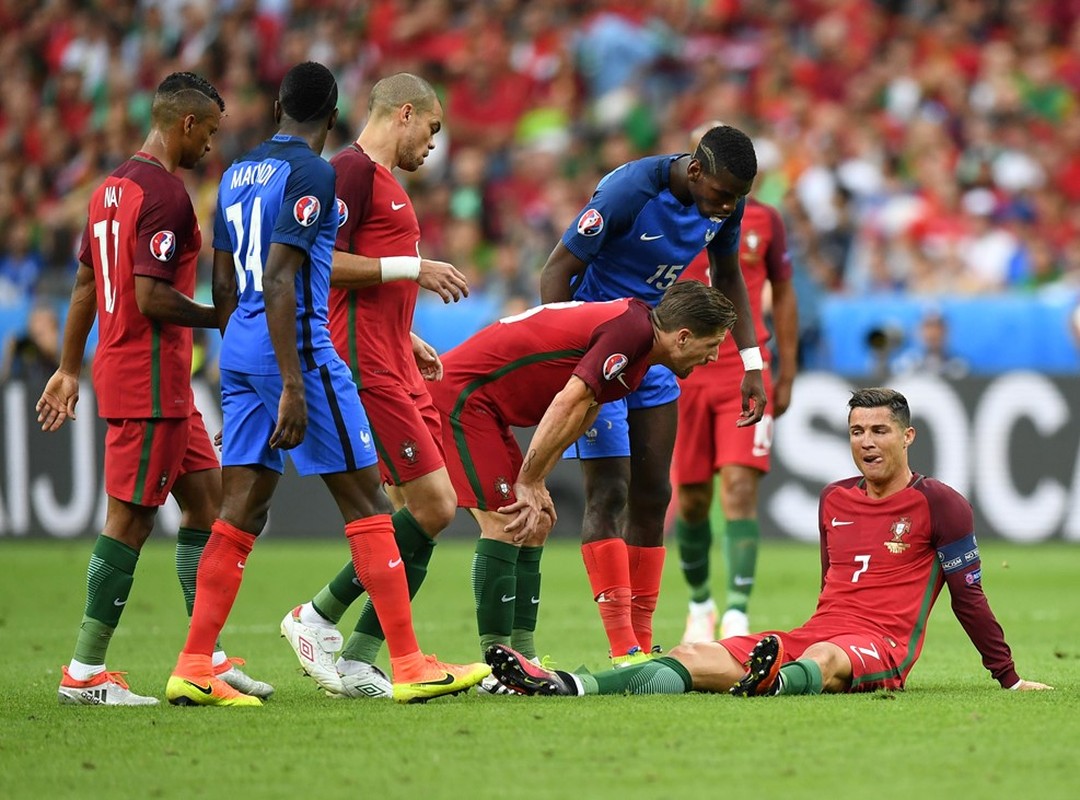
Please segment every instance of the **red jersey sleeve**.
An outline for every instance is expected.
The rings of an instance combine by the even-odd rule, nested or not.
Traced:
[[[625,312],[599,325],[594,331],[586,351],[572,373],[587,384],[599,403],[608,402],[625,396],[638,387],[649,366],[648,357],[653,345],[653,329],[648,306],[636,300],[630,303]]]
[[[792,264],[786,240],[786,234],[782,219],[776,209],[770,206],[763,206],[766,210],[771,225],[772,233],[768,248],[764,256],[764,261],[767,277],[771,283],[789,281],[793,278]]]
[[[156,278],[173,283],[182,261],[180,257],[187,247],[180,244],[179,237],[197,229],[193,207],[185,189],[178,181],[175,185],[165,184],[168,188],[147,195],[136,223],[136,237],[132,267],[134,274]]]
[[[983,665],[1003,687],[1008,688],[1020,681],[1002,629],[990,608],[981,584],[981,563],[974,531],[974,521],[971,506],[959,493],[939,481],[925,479],[920,487],[927,498],[931,513],[931,543],[936,549],[950,594],[952,610],[981,656]]]
[[[345,252],[355,252],[352,244],[355,233],[370,213],[376,169],[375,163],[368,157],[360,158],[336,158],[334,162],[336,173],[336,193],[340,202],[339,207],[343,217],[338,229],[335,245],[335,249]]]

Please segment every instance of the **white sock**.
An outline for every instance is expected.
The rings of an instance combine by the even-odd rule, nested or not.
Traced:
[[[689,606],[690,613],[694,615],[703,615],[709,613],[715,613],[717,609],[714,599],[710,597],[709,599],[701,603],[690,601]]]
[[[330,628],[334,627],[333,623],[328,620],[316,611],[310,601],[301,605],[299,617],[301,623],[308,626]]]
[[[215,668],[225,663],[228,659],[224,650],[215,650],[212,655],[212,667]]]
[[[78,681],[85,681],[89,680],[95,676],[106,671],[106,667],[104,664],[94,665],[85,664],[74,659],[71,659],[68,665],[68,673],[71,678]]]

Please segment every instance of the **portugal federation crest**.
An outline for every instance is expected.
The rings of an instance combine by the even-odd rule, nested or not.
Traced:
[[[408,464],[412,465],[416,463],[418,456],[418,450],[416,442],[413,440],[407,440],[402,442],[400,452],[401,456]]]
[[[911,532],[911,521],[909,517],[901,517],[894,522],[890,528],[890,532],[893,538],[883,543],[892,554],[901,554],[909,548],[910,544],[903,541],[903,536]]]
[[[495,480],[494,486],[497,493],[504,499],[509,499],[511,495],[511,485],[507,479],[502,476],[498,476]]]

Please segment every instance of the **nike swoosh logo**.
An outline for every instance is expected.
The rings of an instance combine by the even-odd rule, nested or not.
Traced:
[[[354,577],[351,582],[356,586],[362,589],[364,588],[362,583],[359,579]]]
[[[752,586],[754,583],[754,577],[734,576],[733,581],[734,585],[741,587]]]
[[[115,606],[120,607],[124,606],[126,604],[127,600],[128,599],[124,599],[122,602],[119,598],[113,600],[113,602]]]
[[[398,566],[402,563],[402,559],[400,558],[394,560],[388,560],[388,568],[392,569]]]
[[[534,604],[538,604],[540,603],[540,599],[538,597],[534,596],[531,599],[531,603]]]
[[[406,203],[405,202],[397,203],[392,201],[391,206],[392,210],[396,211],[401,209],[405,207]]]
[[[664,234],[656,235],[649,235],[644,233],[640,236],[640,240],[645,242],[652,241],[663,238]]]
[[[199,684],[192,682],[188,680],[183,681],[188,685],[194,688],[200,692],[206,695],[212,694],[212,688],[209,684],[205,687],[199,685]]]
[[[242,570],[244,569],[246,565],[245,562],[242,562],[238,561],[237,563],[237,567]]]
[[[512,596],[509,596],[503,595],[501,599],[503,603],[509,602],[516,599],[516,595]]]
[[[841,521],[837,520],[834,516],[832,519],[832,526],[837,527],[843,526],[850,525],[854,524],[854,521]]]
[[[627,384],[622,373],[621,373],[616,376],[617,381],[625,388],[630,392],[630,388]]]
[[[449,685],[454,683],[455,679],[453,675],[449,673],[445,673],[443,678],[439,680],[423,681],[420,685],[430,686]]]

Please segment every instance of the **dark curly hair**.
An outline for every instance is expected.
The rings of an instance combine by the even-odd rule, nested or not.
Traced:
[[[702,138],[692,156],[702,164],[703,172],[715,176],[721,168],[726,168],[733,176],[743,181],[752,181],[757,173],[757,160],[753,145],[749,137],[739,129],[726,125],[711,128]]]
[[[338,93],[337,82],[330,70],[320,63],[309,61],[294,65],[286,74],[281,84],[279,95],[279,101],[285,114],[295,121],[301,123],[313,122],[327,119],[337,107]]]

